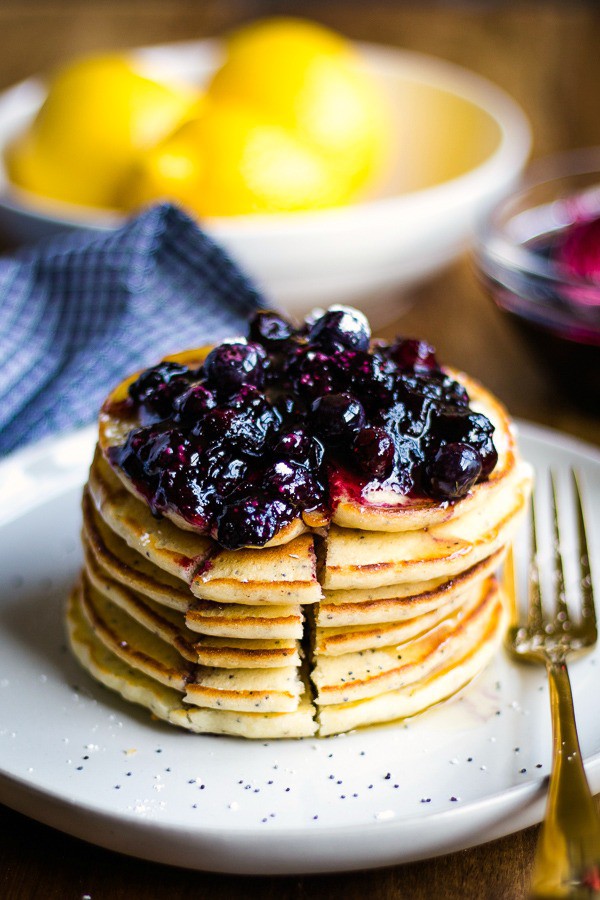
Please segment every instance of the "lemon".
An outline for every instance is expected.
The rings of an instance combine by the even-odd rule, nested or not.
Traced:
[[[116,207],[125,180],[140,153],[170,132],[186,117],[197,98],[196,90],[163,85],[137,72],[125,58],[118,56],[103,56],[79,60],[60,71],[50,85],[47,98],[29,129],[13,143],[8,152],[7,162],[10,177],[15,184],[46,197],[79,204],[103,207]]]
[[[330,161],[297,138],[294,133],[247,107],[229,102],[208,105],[203,115],[185,124],[174,134],[144,155],[123,199],[123,206],[134,208],[157,199],[177,200],[188,210],[204,217],[306,210],[338,205],[346,199],[349,189],[348,179],[337,171]]]
[[[228,41],[225,61],[208,86],[208,96],[216,103],[232,101],[258,110],[277,125],[288,130],[307,147],[328,159],[348,185],[348,194],[362,187],[381,167],[389,140],[387,112],[381,90],[368,73],[351,43],[332,31],[315,23],[295,18],[273,18],[255,23],[238,30]]]

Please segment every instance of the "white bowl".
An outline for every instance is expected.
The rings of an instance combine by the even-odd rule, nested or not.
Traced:
[[[477,75],[446,62],[411,52],[362,44],[367,67],[376,75],[389,98],[394,121],[394,143],[392,162],[381,183],[363,201],[335,209],[304,213],[254,215],[205,219],[202,226],[222,244],[272,300],[299,314],[316,305],[344,301],[370,308],[377,297],[413,286],[460,254],[472,232],[473,225],[514,185],[527,159],[531,142],[529,125],[521,109],[503,91]],[[122,215],[35,198],[10,184],[0,161],[0,229],[8,239],[18,243],[49,235],[66,226],[77,227],[114,228],[124,220]],[[201,84],[219,62],[221,45],[210,40],[152,47],[131,51],[138,64],[165,79],[182,78]],[[7,142],[32,119],[42,102],[46,91],[42,81],[32,77],[0,95],[0,159]]]

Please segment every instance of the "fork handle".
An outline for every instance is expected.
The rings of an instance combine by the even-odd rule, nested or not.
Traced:
[[[544,898],[566,898],[573,900],[580,898],[600,897],[600,817],[596,803],[590,791],[583,765],[576,728],[573,701],[568,671],[564,658],[556,661],[546,660],[550,689],[553,741],[553,756],[546,813],[535,857],[531,896],[537,900]]]

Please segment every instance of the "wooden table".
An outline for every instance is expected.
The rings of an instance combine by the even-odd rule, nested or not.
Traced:
[[[393,44],[435,54],[479,71],[507,89],[523,106],[534,125],[534,156],[561,149],[600,143],[600,119],[597,114],[597,90],[600,83],[600,12],[593,4],[515,3],[436,5],[428,2],[406,6],[391,2],[271,3],[267,2],[195,3],[183,0],[99,0],[94,5],[72,0],[5,0],[0,9],[0,88],[81,51],[212,35],[238,22],[274,10],[312,15],[356,38]],[[530,829],[483,846],[441,858],[384,870],[331,876],[250,879],[184,871],[137,861],[91,846],[0,807],[0,897],[14,900],[39,897],[49,900],[164,898],[253,898],[287,900],[314,897],[349,900],[407,898],[417,900],[525,897],[537,829]],[[437,345],[441,358],[478,376],[507,403],[514,415],[562,429],[600,445],[600,419],[577,411],[565,400],[520,335],[499,315],[478,284],[467,258],[414,293],[412,308],[383,331],[388,336],[396,332],[422,336]]]

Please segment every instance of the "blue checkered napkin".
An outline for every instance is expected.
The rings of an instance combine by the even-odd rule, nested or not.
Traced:
[[[0,453],[6,453],[34,439],[93,421],[107,392],[127,374],[155,362],[168,353],[216,341],[228,335],[243,333],[250,312],[265,303],[252,285],[220,249],[182,212],[168,204],[149,209],[117,231],[68,233],[8,259],[0,259]]]

